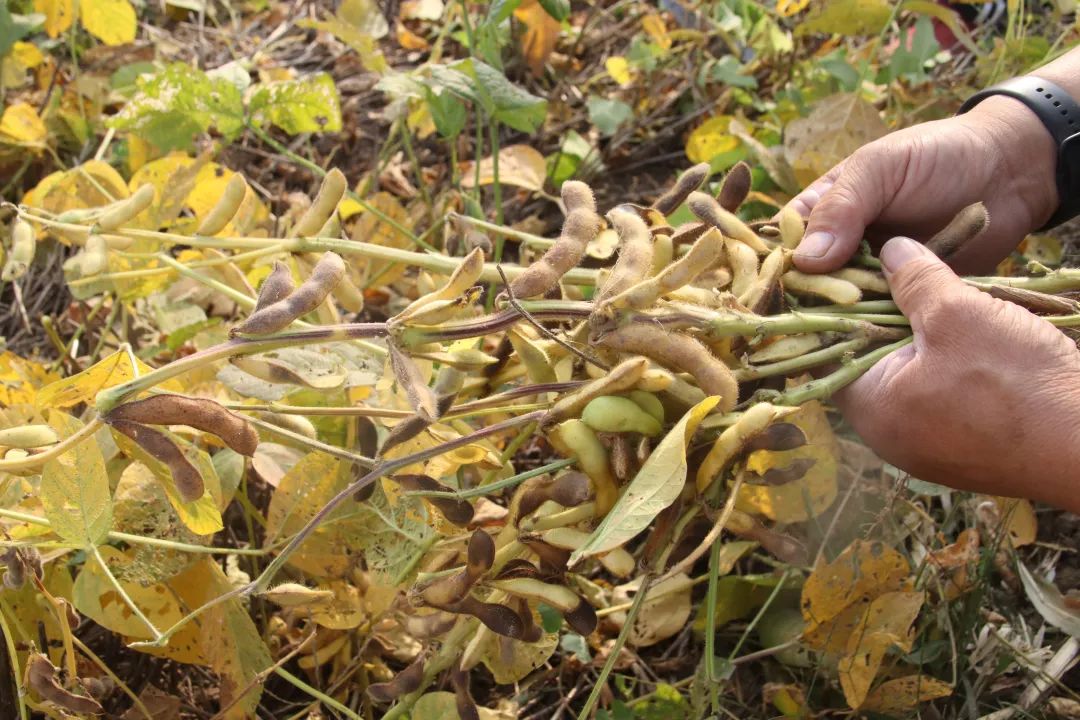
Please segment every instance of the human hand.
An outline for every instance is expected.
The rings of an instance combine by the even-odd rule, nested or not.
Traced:
[[[886,136],[859,149],[793,199],[788,205],[808,219],[806,234],[794,256],[795,265],[804,272],[828,272],[839,268],[852,256],[862,238],[883,239],[902,233],[924,242],[945,226],[963,207],[982,200],[990,215],[990,226],[978,238],[949,257],[950,265],[964,272],[987,272],[1012,251],[1027,233],[1043,225],[1058,204],[1054,170],[1056,163],[1055,144],[1037,117],[1021,103],[1008,97],[991,97],[963,116],[921,124]]]
[[[909,238],[895,238],[886,243],[880,256],[895,302],[911,322],[915,342],[887,356],[866,373],[833,397],[857,433],[885,460],[923,480],[987,494],[1028,497],[1076,511],[1080,510],[1080,486],[1077,471],[1080,453],[1080,350],[1050,323],[1012,303],[996,299],[963,282],[927,248]]]

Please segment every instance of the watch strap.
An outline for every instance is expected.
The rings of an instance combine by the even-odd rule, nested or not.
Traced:
[[[990,87],[973,95],[962,104],[959,113],[965,113],[987,97],[1002,95],[1011,97],[1023,103],[1039,118],[1053,138],[1058,147],[1056,175],[1059,198],[1059,207],[1041,230],[1056,226],[1080,214],[1080,176],[1074,172],[1073,166],[1080,166],[1080,158],[1071,157],[1080,153],[1080,106],[1069,93],[1055,83],[1036,76],[1021,76]]]

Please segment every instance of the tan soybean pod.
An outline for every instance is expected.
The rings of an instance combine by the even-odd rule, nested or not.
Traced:
[[[752,439],[778,420],[799,411],[797,407],[781,407],[762,402],[752,406],[738,418],[734,424],[724,430],[714,443],[699,469],[696,479],[697,491],[702,494],[712,483],[743,450]]]
[[[108,268],[107,244],[103,236],[95,234],[88,237],[79,261],[79,271],[82,277],[91,277],[105,272]]]
[[[690,193],[698,190],[710,175],[710,163],[698,163],[680,174],[674,185],[654,202],[651,207],[666,216],[671,214],[686,200]]]
[[[212,236],[223,230],[236,215],[248,191],[248,186],[243,174],[235,173],[229,179],[219,199],[203,219],[196,230],[196,235]]]
[[[752,183],[752,171],[747,163],[740,161],[730,169],[722,181],[716,198],[719,204],[723,209],[733,213],[739,208],[746,199],[750,191]]]
[[[97,222],[97,229],[106,233],[117,229],[134,218],[140,213],[149,207],[155,197],[155,188],[149,184],[143,184],[131,196],[114,204],[100,216]]]
[[[34,258],[36,250],[36,238],[32,226],[27,222],[21,219],[16,219],[13,224],[12,231],[12,242],[11,249],[0,276],[5,281],[11,281],[21,278],[27,271]]]
[[[289,295],[277,301],[256,310],[243,322],[232,330],[232,334],[243,334],[258,335],[272,333],[285,328],[295,320],[317,308],[337,285],[345,272],[345,264],[340,256],[332,252],[326,252],[313,269],[311,275]]]
[[[703,344],[690,336],[669,332],[656,325],[644,323],[632,323],[604,335],[599,341],[617,351],[642,355],[654,360],[670,369],[691,374],[700,388],[708,395],[718,395],[721,399],[717,407],[722,412],[730,412],[738,401],[738,383],[732,370],[720,360],[711,354]]]
[[[761,312],[763,303],[767,302],[785,270],[789,262],[790,252],[782,248],[776,248],[762,261],[757,278],[753,285],[743,293],[738,295],[738,301],[752,312]]]
[[[781,243],[784,248],[794,250],[800,242],[803,236],[805,229],[804,221],[798,212],[788,206],[784,206],[779,213],[779,228]]]
[[[628,307],[636,309],[644,309],[652,306],[659,298],[685,286],[720,260],[724,252],[724,239],[719,231],[710,227],[691,247],[686,255],[675,262],[669,264],[656,275],[633,286],[604,302],[605,307],[616,308]],[[750,251],[753,256],[756,269],[756,256]]]
[[[618,233],[620,239],[617,260],[608,278],[593,300],[600,303],[634,285],[644,279],[652,269],[653,251],[653,241],[648,227],[636,211],[627,206],[617,206],[608,213],[608,218]]]
[[[756,351],[749,356],[750,363],[770,363],[794,358],[821,348],[825,343],[823,335],[819,333],[803,333],[792,335],[784,336],[770,343],[761,349]]]
[[[502,580],[495,580],[488,583],[493,587],[506,593],[539,602],[543,602],[561,611],[569,611],[575,609],[581,601],[580,597],[567,587],[533,578],[522,577]]]
[[[59,441],[59,437],[54,429],[48,425],[42,424],[32,424],[7,428],[0,430],[0,447],[8,448],[29,449],[53,444]]]
[[[312,204],[289,233],[289,237],[302,237],[315,236],[336,210],[347,189],[347,181],[343,173],[335,167],[327,173]]]
[[[977,202],[962,209],[948,225],[928,240],[926,246],[941,258],[947,258],[984,231],[988,227],[990,220],[988,213],[983,203]]]
[[[381,683],[373,683],[368,686],[367,691],[372,700],[378,703],[388,704],[393,702],[403,695],[414,692],[420,688],[423,682],[425,666],[427,658],[422,652],[419,657],[408,666],[396,674],[390,681]]]
[[[653,233],[653,256],[649,275],[654,276],[662,272],[673,260],[675,247],[671,235]]]
[[[882,294],[888,294],[890,290],[887,282],[881,273],[861,268],[843,268],[828,274],[828,275],[851,283],[862,290]]]
[[[595,197],[592,190],[585,182],[570,180],[563,183],[560,193],[568,215],[576,210],[586,210],[595,213],[596,209]]]
[[[620,392],[632,388],[641,380],[649,366],[648,359],[637,357],[625,360],[593,381],[587,383],[575,391],[559,398],[542,419],[541,427],[573,417],[577,417],[588,403],[595,398]]]
[[[193,398],[169,394],[162,394],[122,404],[111,411],[105,418],[109,423],[119,420],[154,425],[186,425],[217,436],[230,448],[243,455],[253,456],[259,441],[258,434],[246,419],[230,411],[209,398]]]
[[[560,236],[541,258],[531,264],[516,278],[510,283],[510,290],[515,298],[523,299],[542,295],[555,288],[564,274],[578,265],[585,253],[586,248],[591,241],[597,237],[603,225],[603,221],[594,210],[579,207],[567,214]],[[566,195],[564,182],[564,200]]]
[[[484,251],[480,248],[475,248],[467,254],[451,274],[447,281],[442,287],[415,300],[411,303],[394,318],[394,322],[402,322],[425,306],[438,301],[451,301],[457,299],[478,282],[484,267]]]
[[[603,516],[613,507],[618,496],[618,488],[610,464],[607,451],[601,443],[592,429],[579,419],[570,419],[556,425],[548,434],[548,438],[552,445],[566,457],[577,457],[577,463],[593,483],[597,516]]]
[[[700,192],[695,192],[690,195],[688,205],[693,214],[708,225],[718,228],[727,237],[733,238],[746,244],[759,254],[766,254],[771,250],[744,221],[740,219],[733,213],[725,209],[710,195]]]
[[[309,439],[317,439],[317,431],[311,420],[302,415],[289,413],[263,412],[258,413],[260,419],[275,426],[302,436]]]
[[[260,287],[253,313],[258,311],[285,298],[294,291],[295,286],[291,272],[288,266],[280,261],[275,261],[271,271],[265,279]]]
[[[421,373],[416,363],[392,341],[387,346],[391,368],[398,386],[403,390],[413,411],[429,422],[438,418],[439,414],[437,400],[434,393]]]
[[[184,454],[175,441],[163,432],[147,425],[132,421],[116,419],[108,422],[111,427],[131,439],[150,455],[168,467],[177,490],[183,501],[190,502],[199,499],[203,495],[205,490],[203,478],[196,467]]]
[[[363,292],[355,285],[347,272],[345,272],[333,291],[333,298],[346,312],[358,313],[363,310],[365,302]]]
[[[781,278],[785,290],[799,294],[809,294],[827,299],[837,304],[848,305],[856,303],[861,299],[862,293],[858,287],[849,281],[829,276],[808,274],[795,270],[788,270]]]
[[[333,590],[321,590],[308,587],[298,583],[285,582],[268,589],[258,594],[262,597],[282,607],[298,607],[308,605],[321,605],[333,601],[335,596]]]
[[[732,238],[725,238],[726,257],[728,266],[732,273],[731,292],[740,297],[752,287],[758,278],[759,266],[757,253],[747,245]]]

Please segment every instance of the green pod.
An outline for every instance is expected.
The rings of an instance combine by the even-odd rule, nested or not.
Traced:
[[[625,395],[646,412],[662,424],[665,419],[665,411],[662,403],[658,397],[651,393],[641,390],[632,390]]]
[[[42,424],[31,424],[27,425],[12,427],[0,430],[0,446],[8,448],[29,449],[54,444],[60,439],[52,427]]]
[[[648,436],[658,436],[662,430],[661,422],[631,399],[617,396],[603,396],[590,401],[582,413],[582,421],[596,432],[633,432]]]

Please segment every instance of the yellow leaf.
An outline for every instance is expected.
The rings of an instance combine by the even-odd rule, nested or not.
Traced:
[[[51,383],[40,390],[37,394],[36,404],[40,408],[67,408],[83,402],[92,403],[96,394],[100,391],[133,379],[136,375],[131,362],[132,355],[122,351],[117,351],[85,370],[73,376]],[[159,387],[175,392],[184,393],[183,387],[175,378],[162,383]],[[135,357],[138,376],[144,375],[152,371],[150,367]]]
[[[796,30],[797,36],[812,33],[829,33],[847,36],[860,35],[873,35],[878,33],[884,28],[892,14],[889,0],[825,0],[814,7],[806,19]]]
[[[913,624],[922,606],[925,595],[921,592],[894,592],[885,594],[872,601],[849,636],[846,655],[838,662],[838,672],[845,698],[851,708],[857,708],[862,704],[889,648],[895,645],[905,652],[911,652],[914,636]]]
[[[1020,547],[1034,543],[1037,538],[1038,521],[1032,504],[1027,499],[1008,498],[995,496],[991,498],[998,508],[998,512],[1004,523],[1014,547]]]
[[[873,690],[865,699],[859,709],[889,716],[905,716],[916,707],[919,703],[952,695],[952,686],[940,680],[924,675],[911,675],[886,681]]]
[[[107,45],[119,45],[132,42],[136,36],[137,26],[136,13],[129,0],[80,0],[80,20],[87,31]]]
[[[731,116],[716,116],[707,120],[692,131],[687,141],[686,148],[687,157],[694,163],[707,162],[711,161],[713,157],[736,149],[741,142],[728,132]]]
[[[23,359],[9,351],[3,351],[0,355],[0,406],[9,407],[16,404],[33,403],[40,387],[59,380],[59,376],[49,371],[42,365],[31,360]]]
[[[631,81],[631,75],[629,63],[624,56],[610,56],[605,61],[605,68],[608,73],[615,81],[621,85],[628,85]]]
[[[558,645],[558,633],[545,633],[538,641],[531,643],[505,638],[483,627],[478,630],[480,645],[479,649],[481,660],[493,674],[496,683],[503,684],[516,683],[547,662]],[[413,718],[427,717],[434,720],[447,717],[444,715],[433,715],[421,716],[414,711]]]
[[[538,77],[543,73],[544,66],[555,46],[561,30],[560,23],[548,14],[537,0],[525,0],[513,12],[514,17],[525,26],[526,30],[522,38],[522,51],[531,72]]]
[[[426,39],[412,32],[400,22],[397,27],[396,32],[398,42],[404,49],[414,51],[420,51],[428,49],[429,45]]]
[[[862,146],[886,134],[887,129],[875,107],[855,94],[840,93],[829,96],[818,103],[808,117],[791,122],[785,130],[784,145],[784,154],[800,184],[807,185]]]
[[[0,120],[0,142],[11,144],[33,146],[43,146],[43,142],[47,136],[47,130],[42,120],[35,109],[24,101],[7,106]]]
[[[1062,261],[1064,251],[1061,241],[1049,235],[1029,235],[1021,243],[1018,250],[1028,261],[1036,261],[1045,265],[1053,267],[1060,265]]]
[[[500,184],[517,186],[535,191],[542,190],[547,173],[546,162],[542,154],[530,146],[520,144],[503,147],[498,154],[498,177]],[[480,161],[479,185],[491,185],[495,179],[495,171],[493,157],[488,157]],[[475,163],[469,162],[462,165],[462,186],[469,188],[476,186]]]
[[[50,37],[55,38],[70,28],[74,19],[74,5],[73,0],[34,0],[35,11],[45,15],[44,29]]]
[[[662,18],[656,13],[648,13],[643,17],[642,22],[643,29],[658,46],[665,50],[670,49],[672,41],[665,24]]]
[[[101,450],[95,441],[86,441],[77,444],[59,456],[47,461],[43,467],[40,488],[42,502],[53,529],[63,539],[86,546],[96,545],[103,540],[111,528],[112,518],[112,501],[109,480]],[[84,424],[70,415],[55,411],[50,413],[49,423],[61,438],[68,438],[83,428]]]
[[[31,69],[36,67],[42,63],[45,57],[38,47],[32,43],[17,41],[13,46],[9,57],[15,59],[24,69]]]
[[[871,598],[884,593],[902,589],[910,573],[910,564],[900,553],[881,542],[856,540],[831,562],[818,565],[807,579],[803,587],[801,605],[804,618],[811,626],[823,623],[838,615],[851,604],[865,598]]]
[[[793,16],[803,11],[809,4],[810,0],[778,0],[776,8],[778,15],[785,18]]]

